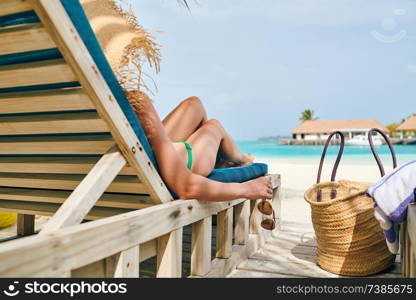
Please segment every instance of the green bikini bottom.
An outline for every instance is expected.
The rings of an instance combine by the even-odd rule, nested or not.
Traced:
[[[193,156],[192,149],[191,145],[187,142],[183,141],[178,141],[173,143],[181,143],[185,145],[187,151],[188,159],[187,167],[190,171],[191,170],[193,161]]]

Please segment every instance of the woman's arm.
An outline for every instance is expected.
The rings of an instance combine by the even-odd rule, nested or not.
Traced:
[[[166,133],[162,123],[153,106],[150,100],[146,101],[140,101],[140,108],[135,105],[134,98],[145,97],[143,93],[135,91],[126,93],[133,105],[155,154],[160,170],[162,176],[167,185],[182,199],[196,199],[208,201],[228,201],[240,198],[245,198],[253,200],[261,198],[271,198],[272,194],[271,183],[264,177],[243,183],[223,183],[211,180],[199,175],[193,173],[187,169]]]

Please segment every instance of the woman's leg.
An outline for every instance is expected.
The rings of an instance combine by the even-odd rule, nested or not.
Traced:
[[[251,154],[244,155],[239,148],[233,139],[228,133],[225,129],[220,122],[215,120],[217,125],[223,133],[223,137],[220,145],[219,152],[219,157],[225,162],[224,167],[231,167],[248,165],[252,163],[255,157]]]
[[[223,127],[219,121],[211,120],[204,130],[199,130],[205,125],[207,118],[206,111],[200,99],[196,97],[189,97],[181,102],[162,122],[171,141],[186,141],[193,136],[191,143],[196,139],[206,140],[210,140],[210,138],[205,139],[203,136],[205,133],[212,134],[214,127],[219,136],[215,138],[215,142],[211,140],[212,144],[200,143],[205,145],[200,148],[202,152],[215,150],[214,166],[221,167],[231,167],[244,165],[252,163],[254,158],[251,154],[243,155],[236,144]],[[201,153],[201,156],[205,157],[208,162],[202,166],[202,173],[207,170],[212,170],[212,157],[214,153],[209,153],[209,157],[205,156],[205,153]],[[179,143],[174,145],[183,160],[187,162],[187,155],[185,146]],[[219,145],[217,141],[219,138]]]
[[[191,144],[193,151],[193,157],[194,155],[192,170],[195,173],[204,176],[209,175],[216,165],[218,153],[221,151],[221,155],[225,157],[228,161],[232,162],[236,165],[241,165],[245,164],[250,160],[247,156],[242,154],[237,146],[218,120],[208,120],[186,140]],[[185,147],[177,147],[178,150],[182,159],[186,162],[187,160],[187,153]]]
[[[196,130],[202,126],[207,119],[207,115],[204,107],[200,99],[194,96],[188,98],[184,100],[171,112],[168,115],[162,122],[169,137],[173,141],[186,141]]]

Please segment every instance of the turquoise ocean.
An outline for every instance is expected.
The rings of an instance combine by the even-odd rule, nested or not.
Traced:
[[[300,145],[280,145],[275,141],[255,140],[257,141],[238,141],[237,143],[243,153],[251,153],[259,160],[266,160],[271,159],[276,160],[282,160],[289,163],[295,163],[318,162],[321,156],[323,150],[323,146]],[[347,146],[345,148],[342,160],[351,163],[366,163],[364,164],[374,163],[374,159],[369,147],[363,146]],[[399,164],[401,164],[411,160],[416,160],[416,145],[395,145],[394,148],[396,152]],[[388,147],[383,145],[376,148],[383,162],[387,164],[391,164],[391,157]],[[327,153],[329,161],[335,159],[338,152],[339,146],[330,146]]]

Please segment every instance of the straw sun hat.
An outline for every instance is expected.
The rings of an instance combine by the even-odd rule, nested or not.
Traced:
[[[147,75],[143,73],[142,66],[146,62],[158,72],[159,70],[160,58],[159,45],[154,41],[154,37],[150,34],[138,24],[137,19],[131,11],[124,10],[121,5],[125,1],[105,0],[80,0],[86,14],[108,61],[116,75],[122,87],[127,90],[136,90],[142,88],[149,89],[143,79]]]

